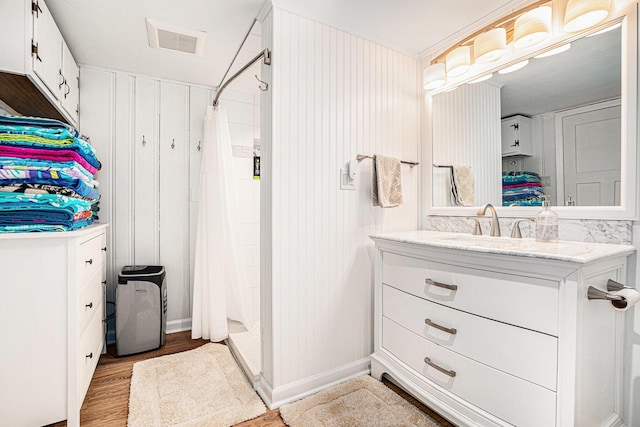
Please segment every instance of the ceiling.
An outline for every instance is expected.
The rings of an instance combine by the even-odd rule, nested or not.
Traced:
[[[218,86],[256,18],[269,0],[108,0],[45,0],[78,63],[209,86]],[[492,15],[499,9],[523,3],[522,0],[393,0],[272,0],[273,4],[277,7],[362,37],[416,57],[450,36],[470,27]],[[145,18],[150,18],[188,29],[205,31],[207,35],[204,56],[200,57],[180,53],[151,49],[148,44]],[[252,47],[239,55],[235,68],[239,68],[259,45],[254,34]]]

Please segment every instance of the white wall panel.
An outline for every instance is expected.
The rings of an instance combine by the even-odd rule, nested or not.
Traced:
[[[159,263],[165,266],[167,285],[167,319],[185,319],[190,317],[190,308],[191,292],[189,268],[190,264],[189,253],[189,145],[188,133],[189,113],[189,89],[187,85],[164,82],[160,82],[160,107],[159,184],[159,199],[160,203],[159,224]]]
[[[358,154],[381,154],[408,160],[417,160],[418,127],[417,63],[414,59],[354,36],[275,8],[262,25],[263,46],[273,45],[273,66],[263,68],[263,78],[271,83],[271,90],[265,93],[262,151],[263,155],[262,210],[262,264],[263,344],[263,377],[275,392],[342,368],[369,356],[372,350],[372,323],[373,245],[368,235],[378,232],[415,229],[417,225],[417,168],[402,167],[405,204],[397,208],[383,209],[372,206],[370,196],[371,159],[359,164],[360,178],[356,192],[339,190],[339,170]]]
[[[495,206],[502,206],[501,170],[502,164],[500,137],[501,133],[500,110],[500,89],[490,84],[480,83],[463,85],[452,91],[435,95],[433,99],[433,139],[439,143],[433,144],[433,163],[443,165],[470,165],[472,170],[475,205],[491,203]],[[451,206],[450,168],[433,168],[433,204],[440,207]]]

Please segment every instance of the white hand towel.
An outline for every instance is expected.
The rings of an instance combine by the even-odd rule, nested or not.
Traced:
[[[452,165],[452,177],[453,181],[452,186],[456,191],[454,195],[457,204],[461,206],[474,206],[473,181],[471,167],[467,165]]]
[[[374,158],[372,172],[372,201],[374,206],[380,206],[384,208],[389,207],[394,207],[398,206],[403,202],[401,182],[401,163],[398,159],[379,155],[375,155]]]

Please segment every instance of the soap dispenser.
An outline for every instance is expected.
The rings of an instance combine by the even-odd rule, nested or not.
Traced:
[[[545,242],[553,242],[558,240],[558,214],[550,209],[550,203],[547,196],[544,196],[543,205],[542,203],[543,208],[536,217],[535,224],[536,233],[535,231],[536,241]]]

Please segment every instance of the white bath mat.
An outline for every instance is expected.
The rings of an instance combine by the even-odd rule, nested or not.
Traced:
[[[253,391],[240,371],[228,348],[220,344],[209,343],[193,350],[134,363],[130,389],[128,427],[182,426],[213,426],[218,427],[230,426],[256,417],[266,412],[266,408],[257,394]]]
[[[381,383],[369,376],[365,375],[330,388],[291,404],[283,406],[280,411],[283,419],[289,427],[336,427],[340,426],[359,427],[438,427],[439,424]]]

